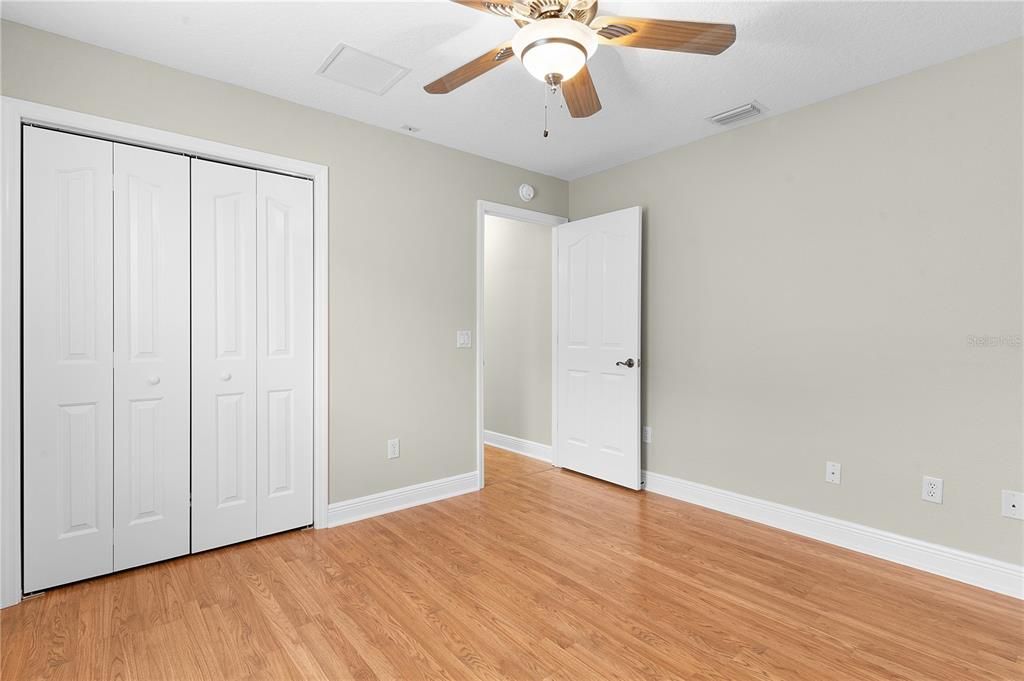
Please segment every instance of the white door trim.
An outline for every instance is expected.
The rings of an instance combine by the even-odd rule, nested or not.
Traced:
[[[27,123],[189,155],[308,178],[314,185],[314,528],[327,527],[328,483],[328,166],[322,165],[44,105],[3,96],[0,138],[0,275],[0,464],[0,608],[20,602],[22,594],[21,553],[21,398],[20,381],[21,255],[21,125]]]
[[[567,218],[487,201],[479,200],[477,204],[477,247],[476,282],[476,432],[478,490],[484,488],[484,447],[485,435],[484,412],[484,237],[485,217],[491,216],[550,226],[552,230],[552,246],[553,268],[558,266],[554,261],[555,251],[555,227],[568,222]],[[556,348],[555,339],[555,327],[552,327],[552,395],[555,393],[554,361]],[[552,300],[553,306],[555,301],[555,279],[553,275],[552,280]],[[555,418],[554,410],[557,406],[553,403],[552,437],[554,436]],[[557,466],[557,454],[553,446],[553,463]]]

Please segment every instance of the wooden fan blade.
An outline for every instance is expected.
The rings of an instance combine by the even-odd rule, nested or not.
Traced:
[[[446,94],[509,60],[514,55],[510,43],[505,43],[445,75],[424,87],[425,91],[431,94]]]
[[[710,55],[718,55],[734,43],[736,35],[735,25],[627,17],[598,17],[591,24],[604,44]]]
[[[583,118],[588,117],[600,111],[602,107],[592,79],[586,64],[580,71],[569,80],[561,83],[561,87],[568,110],[573,118]]]
[[[450,0],[453,2],[469,8],[503,17],[512,17],[513,4],[513,0]]]

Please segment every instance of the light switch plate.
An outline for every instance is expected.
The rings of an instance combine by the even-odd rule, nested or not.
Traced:
[[[458,330],[457,333],[456,348],[472,348],[472,332],[469,330]]]
[[[1014,519],[1024,520],[1024,492],[1006,490],[1002,490],[1002,516]]]
[[[653,427],[649,426],[644,426],[642,430],[642,438],[643,442],[649,444],[653,442]]]

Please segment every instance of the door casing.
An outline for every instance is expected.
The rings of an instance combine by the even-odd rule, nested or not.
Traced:
[[[477,205],[476,318],[475,337],[476,359],[476,438],[478,489],[484,488],[484,442],[485,432],[484,413],[485,401],[484,368],[484,268],[485,224],[487,216],[504,218],[524,222],[550,226],[552,230],[552,330],[551,346],[552,376],[552,397],[556,398],[555,361],[557,349],[555,341],[557,290],[556,227],[569,221],[565,217],[537,212],[526,209],[493,202],[480,200]],[[552,403],[552,464],[557,466],[557,454],[554,442],[557,402]]]

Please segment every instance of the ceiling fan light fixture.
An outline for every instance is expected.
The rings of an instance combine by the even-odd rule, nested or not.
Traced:
[[[512,49],[529,73],[542,82],[554,84],[570,79],[580,71],[597,49],[598,41],[593,31],[585,25],[569,19],[546,19],[529,24],[521,28],[512,41]]]

